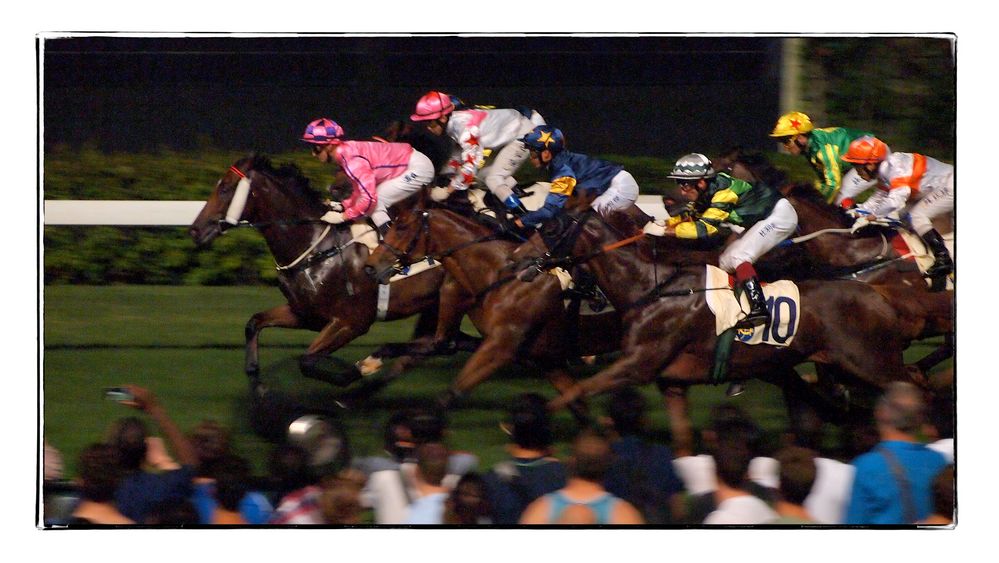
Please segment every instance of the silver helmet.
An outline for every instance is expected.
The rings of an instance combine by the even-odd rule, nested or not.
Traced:
[[[681,180],[695,180],[703,178],[710,178],[716,175],[716,171],[712,168],[712,162],[705,155],[698,153],[691,153],[682,157],[676,162],[673,171],[666,177],[670,179]]]

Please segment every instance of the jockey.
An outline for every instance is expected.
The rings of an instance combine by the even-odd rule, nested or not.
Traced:
[[[312,154],[322,162],[335,164],[341,168],[352,184],[353,190],[350,196],[341,203],[335,201],[331,205],[332,210],[324,214],[321,219],[332,224],[339,224],[359,218],[370,216],[379,232],[383,234],[389,228],[390,218],[387,211],[390,206],[401,201],[432,182],[434,178],[433,164],[426,156],[412,148],[409,144],[344,140],[344,130],[336,122],[322,117],[308,124],[301,140],[312,145]]]
[[[514,192],[516,181],[512,174],[528,159],[528,150],[520,139],[537,125],[542,125],[546,123],[538,112],[529,109],[523,113],[515,109],[482,109],[478,108],[456,109],[455,98],[441,92],[431,91],[420,98],[410,119],[415,122],[426,122],[427,130],[436,135],[446,134],[459,144],[458,152],[447,166],[454,174],[449,187],[431,189],[431,196],[437,201],[443,200],[455,190],[466,190],[479,176],[483,181],[487,189],[509,208],[519,213],[527,212]],[[491,165],[483,169],[485,148],[496,152]]]
[[[808,116],[800,112],[790,112],[780,117],[769,136],[774,137],[793,155],[805,155],[818,177],[815,184],[816,188],[830,204],[834,203],[844,208],[853,207],[855,197],[874,186],[873,182],[863,180],[842,158],[852,140],[871,133],[840,127],[820,128],[816,129]]]
[[[867,201],[848,211],[862,225],[876,218],[898,211],[901,218],[906,219],[934,254],[934,264],[927,270],[926,276],[938,282],[931,286],[936,290],[942,289],[945,284],[939,282],[953,271],[953,262],[942,237],[933,227],[931,220],[940,215],[952,212],[954,208],[954,166],[920,154],[912,153],[891,152],[885,143],[872,136],[864,136],[852,142],[844,158],[865,179],[876,181],[878,188]]]
[[[737,326],[743,328],[764,324],[770,319],[763,292],[753,264],[757,259],[792,234],[797,226],[797,215],[792,205],[773,188],[760,182],[752,184],[715,171],[710,160],[702,154],[692,153],[679,158],[668,178],[676,180],[682,195],[694,204],[693,213],[687,217],[682,216],[670,218],[664,235],[690,239],[704,239],[717,236],[721,233],[720,227],[725,226],[743,234],[728,246],[719,258],[719,267],[735,275],[736,281],[745,290],[751,309]]]
[[[519,140],[528,148],[532,164],[537,168],[545,168],[550,172],[551,189],[542,207],[524,215],[514,222],[521,227],[535,227],[556,215],[576,188],[599,194],[590,206],[604,216],[610,211],[628,208],[634,204],[639,194],[639,187],[633,176],[620,165],[569,151],[565,149],[565,138],[561,130],[547,125],[539,125]]]

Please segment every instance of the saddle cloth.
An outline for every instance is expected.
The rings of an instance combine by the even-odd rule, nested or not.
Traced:
[[[783,347],[790,345],[797,331],[800,318],[800,296],[798,286],[789,280],[783,280],[763,285],[763,290],[771,317],[771,322],[765,325],[736,330],[735,340],[749,345],[766,344]],[[750,308],[746,296],[742,293],[738,302],[733,291],[720,290],[716,288],[733,288],[733,279],[726,272],[712,265],[706,265],[705,283],[707,304],[716,317],[716,335],[720,335],[738,322]]]
[[[899,236],[892,238],[892,247],[904,258],[910,258],[914,260],[920,272],[924,274],[933,264],[935,260],[933,255],[919,236],[912,232],[902,229],[896,231]],[[947,250],[953,256],[954,233],[950,232],[942,235]],[[946,290],[950,291],[954,290],[953,276],[947,276],[946,283]],[[932,281],[928,277],[926,281],[927,285],[931,285]]]

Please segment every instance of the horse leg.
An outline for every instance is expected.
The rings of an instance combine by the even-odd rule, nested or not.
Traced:
[[[299,360],[300,371],[304,376],[338,386],[344,387],[361,378],[362,374],[356,366],[344,372],[331,357],[331,353],[367,332],[370,327],[370,323],[357,325],[339,318],[335,318],[326,325]]]
[[[504,326],[492,331],[466,363],[457,377],[447,392],[439,398],[439,402],[443,407],[447,407],[490,376],[501,367],[514,361],[516,352],[524,339],[524,331],[518,326]]]
[[[304,328],[301,323],[301,319],[292,311],[290,305],[287,304],[257,313],[250,318],[245,327],[245,357],[244,370],[249,380],[251,388],[255,391],[260,390],[259,345],[259,336],[263,329],[272,327],[287,328]]]
[[[659,379],[657,385],[663,397],[664,403],[666,409],[673,438],[673,450],[676,457],[694,455],[694,436],[689,414],[689,400],[687,395],[688,387],[668,385],[665,380]]]
[[[674,348],[663,342],[649,341],[630,347],[622,356],[606,369],[573,385],[570,389],[549,403],[549,409],[555,410],[565,407],[570,403],[579,399],[614,390],[629,383],[642,384],[651,382],[660,366],[664,365],[668,359],[663,352]]]
[[[954,349],[953,344],[953,333],[948,332],[944,336],[944,340],[943,344],[923,358],[916,362],[914,365],[917,368],[924,374],[928,373],[934,366],[953,356]]]
[[[546,371],[546,375],[553,386],[560,393],[567,392],[575,386],[575,382],[563,362],[563,364]],[[571,402],[567,406],[574,417],[581,426],[584,427],[591,425],[593,420],[590,414],[588,406],[581,398]]]

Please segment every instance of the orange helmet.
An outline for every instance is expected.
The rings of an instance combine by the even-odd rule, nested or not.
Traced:
[[[774,129],[769,136],[772,137],[789,137],[795,135],[807,133],[813,130],[814,127],[810,119],[806,114],[796,111],[782,115],[778,120]]]
[[[850,145],[847,152],[842,158],[844,161],[857,164],[876,163],[883,161],[887,157],[888,149],[887,144],[872,136],[866,135],[853,140]]]

